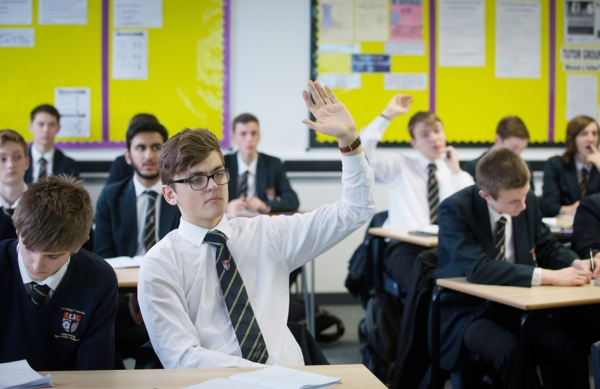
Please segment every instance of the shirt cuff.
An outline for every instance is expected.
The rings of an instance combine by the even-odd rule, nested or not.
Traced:
[[[342,164],[342,169],[348,171],[364,171],[369,165],[366,159],[366,156],[364,152],[354,155],[350,156],[346,156],[342,154],[341,158]]]
[[[536,267],[533,272],[531,284],[533,286],[540,286],[542,281],[542,268]]]

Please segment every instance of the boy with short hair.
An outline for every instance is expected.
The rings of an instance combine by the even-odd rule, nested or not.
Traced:
[[[463,189],[444,201],[439,208],[439,261],[434,278],[466,277],[469,282],[485,284],[529,287],[537,285],[582,285],[589,282],[592,276],[589,261],[577,260],[577,255],[555,240],[547,227],[542,221],[536,198],[529,188],[530,174],[525,162],[510,149],[494,149],[486,154],[477,165],[477,185]],[[504,385],[510,388],[519,386],[518,334],[522,311],[455,292],[448,292],[443,295],[441,309],[441,367],[450,371],[455,367],[461,349],[479,355],[500,374]],[[528,335],[536,362],[552,365],[552,387],[589,387],[587,371],[587,351],[574,347],[573,336],[560,328],[553,318],[539,315],[531,319]],[[525,366],[522,371],[528,382],[528,387],[541,387],[534,366]]]
[[[18,232],[18,239],[0,241],[0,305],[7,315],[0,323],[0,363],[26,359],[34,370],[84,370],[113,369],[114,360],[114,321],[117,309],[117,280],[114,270],[101,258],[80,248],[87,241],[93,218],[93,208],[90,196],[81,183],[72,177],[52,175],[31,185],[22,196],[13,217],[14,224]]]
[[[164,196],[169,203],[178,206],[182,215],[179,229],[171,232],[147,253],[140,269],[138,291],[140,306],[154,349],[165,368],[244,367],[280,364],[288,366],[305,364],[298,344],[286,326],[289,302],[289,273],[328,250],[363,224],[372,215],[374,207],[372,198],[373,174],[364,155],[353,119],[343,104],[338,101],[329,87],[322,88],[318,82],[308,82],[314,104],[307,93],[303,92],[305,103],[318,121],[302,120],[309,128],[337,137],[342,156],[344,189],[342,198],[334,204],[323,206],[312,212],[290,216],[261,216],[228,220],[224,213],[227,207],[229,171],[225,168],[217,137],[207,130],[185,130],[171,138],[164,146],[160,156],[160,168]]]
[[[35,182],[49,175],[66,174],[78,177],[79,173],[77,163],[72,159],[66,156],[59,150],[55,148],[55,137],[60,129],[60,115],[56,108],[48,104],[44,104],[37,107],[31,112],[30,117],[29,129],[33,136],[33,143],[29,150],[30,164],[25,176],[25,183]]]
[[[29,159],[27,155],[27,145],[23,137],[15,131],[8,129],[0,130],[0,205],[1,209],[0,216],[0,240],[13,239],[17,237],[15,228],[13,224],[12,217],[15,208],[17,207],[22,194],[27,190],[27,186],[24,181],[24,176],[29,164]]]
[[[398,153],[384,153],[377,150],[377,145],[393,119],[408,112],[412,101],[412,96],[398,94],[391,99],[383,112],[360,132],[364,148],[377,179],[389,184],[389,216],[382,227],[397,228],[415,228],[437,223],[437,210],[441,201],[462,188],[473,184],[473,179],[469,174],[461,170],[457,152],[452,146],[446,146],[446,138],[443,125],[439,117],[434,112],[418,112],[409,119],[408,130],[411,138],[410,145],[419,152],[415,158]],[[415,258],[425,247],[395,240],[386,246],[384,265],[387,272],[405,291],[408,287]]]

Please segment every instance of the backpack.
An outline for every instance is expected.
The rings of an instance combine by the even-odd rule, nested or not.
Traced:
[[[345,329],[343,322],[337,317],[321,307],[315,304],[315,311],[314,315],[315,319],[315,339],[319,342],[332,342],[343,336]],[[305,305],[304,300],[290,296],[290,303],[288,317],[288,321],[306,325]]]

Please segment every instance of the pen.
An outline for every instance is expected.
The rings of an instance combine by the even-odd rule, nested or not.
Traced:
[[[594,264],[592,252],[592,250],[590,247],[590,261],[592,273],[594,270]]]

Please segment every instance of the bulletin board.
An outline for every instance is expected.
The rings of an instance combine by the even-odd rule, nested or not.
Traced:
[[[113,10],[114,0],[87,0],[87,24],[81,25],[56,24],[50,25],[38,23],[38,8],[40,0],[33,0],[32,23],[27,25],[0,25],[0,42],[3,29],[31,28],[35,30],[35,44],[31,47],[0,47],[0,83],[2,90],[0,97],[0,127],[18,130],[29,141],[33,139],[28,130],[29,114],[34,107],[43,103],[54,104],[56,87],[87,87],[90,91],[90,135],[83,137],[58,138],[60,148],[92,148],[123,147],[129,119],[137,113],[153,113],[172,135],[185,128],[205,127],[211,130],[221,141],[222,147],[229,147],[229,60],[229,22],[230,0],[206,0],[200,1],[162,0],[162,27],[115,27]],[[113,37],[116,31],[147,31],[147,79],[114,79],[113,74]]]
[[[412,113],[424,110],[435,111],[443,122],[448,142],[460,146],[483,146],[492,144],[497,124],[503,116],[518,115],[527,125],[531,137],[530,146],[561,146],[564,141],[568,115],[566,105],[570,97],[577,104],[576,98],[567,94],[567,75],[572,74],[588,75],[596,89],[594,99],[598,100],[597,76],[600,68],[600,49],[600,2],[580,1],[574,3],[591,3],[596,9],[594,33],[599,39],[593,44],[565,44],[566,7],[575,7],[571,1],[557,0],[471,0],[482,5],[484,44],[480,62],[466,66],[444,63],[440,40],[444,39],[440,16],[441,7],[453,2],[441,0],[352,0],[352,14],[340,11],[340,0],[314,0],[313,4],[312,77],[336,83],[346,75],[360,75],[361,85],[346,80],[332,90],[351,111],[359,128],[366,127],[383,109],[395,93],[411,94],[413,98]],[[526,75],[506,76],[512,71],[498,62],[497,53],[503,43],[496,32],[503,27],[508,29],[505,16],[504,22],[498,21],[502,12],[514,11],[515,6],[527,8],[539,21],[539,28],[532,34],[539,34],[538,44],[533,49],[537,58],[535,69],[525,69]],[[395,53],[388,48],[390,41],[403,39],[394,29],[398,19],[398,7],[411,6],[421,12],[420,33],[410,29],[404,40],[420,39],[422,46],[421,53]],[[364,12],[364,8],[374,9],[381,6],[386,6],[384,24],[389,32],[384,41],[361,40],[357,30],[374,12]],[[382,146],[406,145],[410,139],[407,129],[410,113],[394,120],[383,138]],[[390,55],[390,71],[382,71],[376,66],[364,69],[353,67],[351,63],[355,54],[368,55]],[[560,53],[563,47],[589,48],[592,55],[597,53],[596,61],[590,60],[582,66],[576,59],[568,69]],[[414,85],[406,84],[396,89],[386,83],[386,77],[395,73],[410,75],[425,75],[426,82],[411,90]],[[352,40],[344,40],[326,30],[336,23],[340,26],[349,25],[356,29]],[[332,138],[311,132],[310,147],[335,147]],[[588,109],[583,112],[596,118],[597,114],[588,103]],[[576,25],[579,21],[572,17],[571,24]]]

